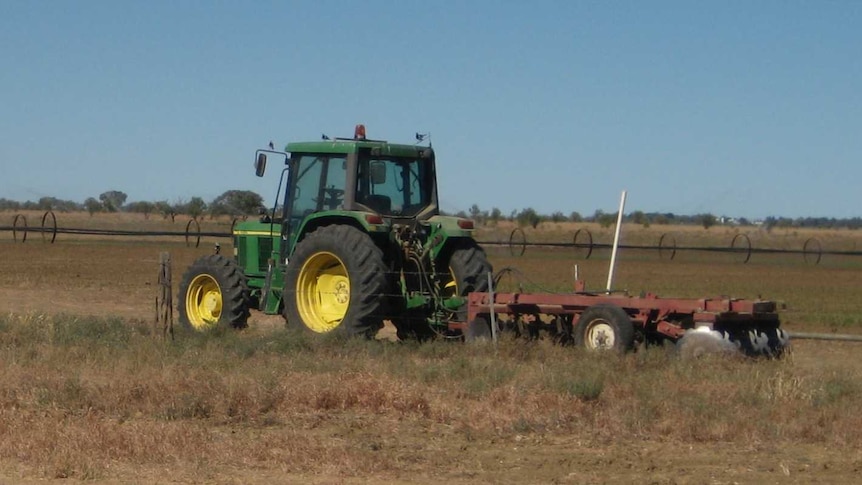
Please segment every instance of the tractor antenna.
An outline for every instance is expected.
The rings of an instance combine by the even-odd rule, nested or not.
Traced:
[[[415,135],[415,139],[417,140],[417,144],[422,142],[427,139],[429,144],[429,147],[431,147],[431,134],[430,132],[422,134],[423,133],[416,132]]]

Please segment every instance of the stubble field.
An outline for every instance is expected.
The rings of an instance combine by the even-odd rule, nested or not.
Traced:
[[[172,252],[176,286],[182,270],[218,242],[230,252],[229,241],[204,238],[200,248],[187,248],[180,238],[106,238],[60,235],[56,244],[44,244],[32,234],[26,244],[13,244],[9,232],[0,235],[0,484],[69,478],[99,482],[344,483],[615,483],[829,483],[857,481],[862,460],[860,344],[796,341],[789,357],[778,362],[717,358],[680,362],[669,349],[656,348],[621,357],[591,355],[545,342],[502,340],[500,346],[316,339],[284,327],[282,318],[254,314],[248,330],[203,336],[180,333],[170,343],[152,333],[159,252]],[[755,254],[747,265],[735,254],[681,250],[673,260],[660,259],[656,251],[628,250],[621,253],[615,287],[670,296],[760,296],[784,302],[783,325],[791,331],[858,333],[862,328],[861,257],[826,255],[816,267],[797,254]],[[566,291],[572,284],[574,265],[591,288],[603,288],[607,275],[608,252],[598,250],[587,261],[571,248],[528,248],[524,257],[512,257],[507,247],[487,248],[494,267],[516,266],[526,278],[503,283],[534,291]],[[680,246],[727,246],[739,229],[631,226],[623,230],[625,243],[651,245],[670,231]],[[815,236],[826,250],[855,251],[857,234],[849,231],[748,232],[754,246],[796,250]],[[186,223],[115,216],[57,215],[60,226],[183,230]],[[529,241],[570,242],[577,224],[549,224],[525,231]],[[512,226],[482,227],[479,240],[508,240]],[[611,230],[588,226],[597,242],[609,243]],[[201,230],[227,230],[231,221],[205,221]]]

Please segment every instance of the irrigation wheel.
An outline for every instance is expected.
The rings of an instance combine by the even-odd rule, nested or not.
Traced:
[[[234,261],[223,256],[213,254],[200,257],[190,266],[183,276],[180,285],[178,297],[178,309],[180,323],[187,328],[198,332],[210,330],[218,326],[237,328],[246,328],[249,312],[247,283],[242,271]]]
[[[634,341],[634,327],[627,313],[619,307],[607,304],[600,304],[588,308],[580,315],[574,335],[576,344],[592,351],[601,351],[612,350],[622,353],[626,352],[632,348]]]
[[[388,300],[386,270],[382,252],[366,233],[351,226],[333,225],[319,228],[298,243],[285,274],[284,314],[288,324],[298,323],[311,332],[319,334],[333,332],[349,336],[358,335],[373,336],[382,326]]]

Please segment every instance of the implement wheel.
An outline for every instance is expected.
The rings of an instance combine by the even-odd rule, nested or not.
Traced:
[[[604,351],[611,350],[623,353],[628,351],[632,348],[634,341],[634,327],[630,318],[626,312],[619,307],[607,304],[600,304],[588,308],[580,315],[575,331],[575,343],[591,351]]]
[[[237,328],[246,328],[249,314],[247,298],[248,290],[245,278],[241,270],[233,260],[220,255],[209,255],[198,258],[183,275],[180,285],[178,297],[178,308],[180,324],[194,331],[206,331],[218,326]]]
[[[386,270],[382,252],[364,231],[346,225],[333,225],[319,228],[298,243],[285,273],[284,314],[289,324],[300,324],[309,331],[318,334],[334,332],[349,336],[357,335],[372,336],[382,327],[388,300]]]

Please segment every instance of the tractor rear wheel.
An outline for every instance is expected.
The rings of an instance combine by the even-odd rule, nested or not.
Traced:
[[[284,311],[288,324],[298,323],[311,332],[319,334],[333,332],[348,336],[360,335],[371,336],[382,327],[388,300],[386,270],[382,252],[367,234],[356,228],[345,225],[332,225],[319,228],[298,243],[285,272]]]
[[[466,342],[477,342],[490,341],[493,337],[490,320],[484,316],[478,316],[468,323],[464,332],[464,338]]]
[[[629,316],[622,308],[607,304],[600,304],[588,308],[580,315],[575,331],[575,343],[589,350],[598,351],[612,350],[622,353],[629,351],[632,347],[634,342],[634,327]]]
[[[443,283],[443,293],[444,297],[460,296],[466,298],[470,292],[487,292],[489,288],[488,276],[493,270],[483,249],[473,241],[457,247],[450,253],[446,264],[448,268],[448,274]],[[467,317],[467,302],[460,307],[456,316],[459,321],[465,321]]]
[[[248,291],[246,280],[239,266],[232,260],[220,255],[212,254],[198,258],[188,269],[183,276],[179,287],[178,302],[179,321],[185,327],[194,331],[206,331],[218,326],[237,328],[247,327],[247,320],[249,316]]]
[[[437,273],[440,277],[441,297],[445,299],[460,296],[465,298],[471,292],[488,292],[488,283],[487,274],[492,272],[492,266],[488,261],[485,253],[475,241],[469,240],[461,243],[445,252],[437,259],[436,264]],[[397,329],[397,336],[403,340],[425,340],[439,334],[440,329],[433,328],[427,321],[428,315],[413,312],[397,316],[392,320]],[[466,301],[458,310],[451,313],[448,319],[456,321],[465,322],[467,318],[467,306]]]

